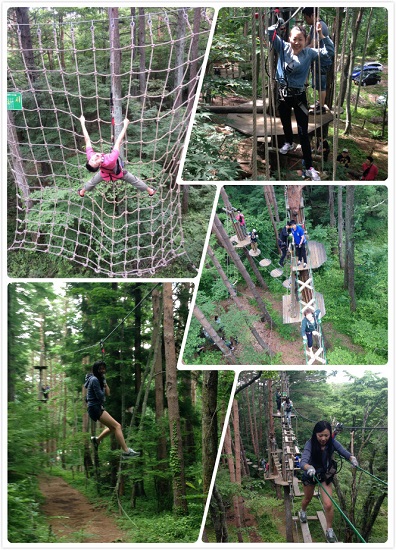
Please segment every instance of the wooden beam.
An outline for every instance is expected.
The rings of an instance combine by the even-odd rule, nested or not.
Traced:
[[[322,511],[317,511],[317,516],[319,520],[323,530],[324,534],[326,534],[327,524],[324,512]]]

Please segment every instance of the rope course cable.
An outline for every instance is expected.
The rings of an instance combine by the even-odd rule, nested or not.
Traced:
[[[313,477],[321,488],[326,494],[337,509],[339,511],[343,518],[348,524],[354,532],[357,535],[361,542],[366,543],[364,539],[349,519],[341,509],[339,505],[338,505],[319,480],[315,474]]]
[[[64,10],[29,8],[28,18],[22,19],[19,11],[27,7],[8,10],[8,55],[7,78],[8,92],[21,94],[23,109],[8,111],[8,172],[15,182],[16,200],[16,229],[10,249],[46,252],[66,259],[98,274],[123,277],[151,275],[185,252],[179,187],[176,182],[179,161],[191,113],[211,25],[212,11],[206,8],[138,9],[115,8],[97,9],[93,19],[88,19],[86,8]],[[124,168],[158,190],[152,198],[123,180],[99,183],[94,192],[79,197],[76,190],[89,178],[85,166],[86,159],[78,118],[82,113],[86,117],[88,130],[94,149],[109,153],[113,123],[116,139],[125,116],[131,121],[120,156],[126,158]]]
[[[97,346],[99,344],[102,355],[102,359],[104,355],[104,344],[110,337],[114,332],[118,330],[119,327],[123,325],[126,319],[151,295],[158,286],[162,285],[162,283],[156,283],[153,287],[134,307],[133,309],[129,311],[113,330],[105,337],[98,342],[89,346],[80,349],[75,351],[74,354],[80,353]]]

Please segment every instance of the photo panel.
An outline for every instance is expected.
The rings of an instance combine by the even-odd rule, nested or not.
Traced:
[[[191,192],[175,183],[193,107],[214,14],[214,7],[125,7],[95,8],[73,7],[51,8],[34,6],[24,8],[12,7],[7,10],[7,103],[8,183],[8,273],[10,277],[189,277],[196,277],[189,264],[199,265],[214,196],[212,187],[195,187]],[[196,223],[198,215],[203,223]]]
[[[388,362],[388,188],[383,185],[360,185],[350,185],[226,185],[221,189],[196,299],[183,353],[183,362],[187,365],[287,365],[306,364],[318,369],[326,365],[382,365]]]
[[[302,370],[242,371],[239,375],[229,420],[224,430],[222,450],[204,530],[205,541],[212,543],[291,543],[303,545],[309,543],[360,543],[385,544],[388,539],[388,373],[385,367],[371,370],[353,369],[338,371],[323,369],[306,371]]]
[[[8,510],[7,539],[12,544],[81,543],[196,543],[198,538],[235,375],[233,371],[178,371],[176,365],[194,287],[189,283],[109,283],[17,282],[9,284],[8,447]]]
[[[333,7],[220,7],[191,137],[183,166],[183,181],[255,181],[264,180],[287,181],[385,181],[388,174],[388,7]]]

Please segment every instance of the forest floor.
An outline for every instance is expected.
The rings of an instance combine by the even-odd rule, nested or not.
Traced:
[[[82,543],[101,543],[124,542],[125,534],[117,526],[115,522],[107,515],[105,507],[92,505],[85,496],[68,484],[62,478],[46,475],[40,476],[39,487],[45,501],[41,509],[46,516],[52,532],[56,537],[58,542]]]
[[[296,340],[286,339],[280,336],[276,330],[272,330],[265,324],[258,320],[254,325],[259,334],[263,339],[275,353],[281,353],[281,360],[282,364],[298,365],[306,363],[302,342],[300,335],[300,325],[295,325],[295,329]],[[364,348],[354,344],[349,337],[337,331],[330,323],[326,323],[325,331],[325,336],[328,348],[338,347],[345,348],[354,353],[364,353]],[[250,302],[254,299],[251,292],[248,288],[244,287],[242,291],[238,288],[238,296],[244,307],[243,309],[252,315],[257,315],[259,310]],[[268,291],[256,287],[263,299],[271,304],[272,308],[282,317],[282,301],[275,297]],[[254,338],[252,338],[251,344],[257,352],[263,352],[262,348]],[[234,355],[240,356],[242,351],[238,344],[234,351]],[[230,303],[228,299],[220,304],[227,310]]]

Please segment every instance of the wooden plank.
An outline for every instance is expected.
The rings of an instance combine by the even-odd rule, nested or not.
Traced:
[[[291,457],[288,461],[289,465],[289,469],[294,471],[294,462],[292,458]]]
[[[295,447],[295,454],[300,454],[299,448],[296,446]]]
[[[279,117],[272,117],[265,115],[267,119],[267,136],[265,136],[264,127],[264,114],[257,114],[256,118],[257,126],[257,137],[268,137],[270,131],[273,136],[284,136],[283,126]],[[229,114],[225,120],[226,125],[233,127],[242,133],[249,136],[253,136],[253,114],[244,114],[237,113],[233,114]],[[329,123],[333,120],[333,114],[329,112],[321,116],[317,115],[314,119],[313,115],[309,117],[308,132],[309,134],[313,134],[315,130]],[[296,143],[298,143],[298,128],[294,116],[292,118],[292,125],[293,133],[296,137]]]
[[[300,522],[301,532],[302,530],[303,539],[304,543],[312,543],[312,538],[310,534],[308,523],[304,523]]]
[[[307,520],[309,521],[313,521],[318,520],[318,517],[316,516],[307,516]],[[294,516],[291,518],[295,521],[299,521],[299,517],[298,516]]]
[[[301,491],[298,479],[297,477],[293,476],[293,483],[294,495],[297,497],[303,496],[304,493]]]
[[[324,512],[322,511],[317,511],[317,516],[319,520],[324,533],[325,534],[326,534],[327,524]]]

